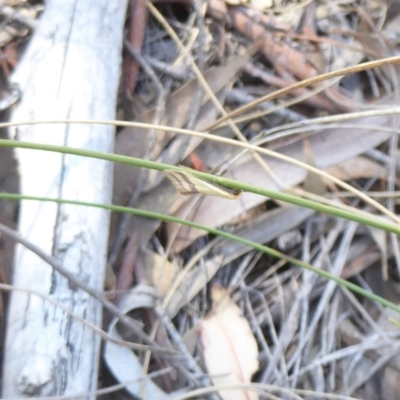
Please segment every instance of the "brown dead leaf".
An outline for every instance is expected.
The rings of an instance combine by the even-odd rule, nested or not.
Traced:
[[[249,7],[249,8],[260,11],[265,11],[273,7],[274,3],[272,0],[250,0]]]
[[[261,37],[263,42],[261,49],[263,53],[275,66],[278,71],[282,70],[286,70],[291,74],[300,79],[306,79],[317,75],[318,71],[309,63],[305,54],[291,47],[285,42],[278,42],[273,34],[269,33],[262,25],[257,23],[244,13],[240,7],[232,7],[228,9],[228,14],[236,30],[245,35],[253,40],[259,40]]]
[[[258,370],[258,351],[257,344],[246,319],[242,316],[239,308],[228,295],[227,291],[218,285],[214,285],[211,290],[211,294],[214,305],[210,315],[203,320],[200,327],[200,337],[204,348],[203,355],[207,369],[215,386],[231,384],[250,383],[252,375]],[[259,398],[257,392],[246,390],[233,389],[217,391],[223,400],[255,400]]]
[[[232,6],[245,5],[249,3],[249,0],[225,0],[225,3]]]
[[[170,262],[160,255],[151,251],[147,250],[144,254],[144,267],[146,280],[154,287],[160,297],[163,297],[167,293],[176,277],[179,271],[178,264]]]
[[[369,178],[374,177],[384,178],[386,174],[385,167],[376,162],[361,156],[358,156],[344,161],[337,165],[328,168],[326,172],[342,180],[347,181],[351,179]]]

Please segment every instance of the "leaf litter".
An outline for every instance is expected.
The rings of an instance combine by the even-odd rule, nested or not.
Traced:
[[[178,372],[179,379],[156,381],[164,392],[180,398],[189,398],[192,385],[209,389],[214,384],[213,398],[264,398],[256,390],[217,388],[222,384],[265,384],[266,398],[271,398],[282,389],[291,389],[284,398],[326,398],[339,392],[350,398],[380,399],[368,393],[379,392],[379,374],[383,373],[388,382],[393,382],[393,361],[385,351],[398,345],[397,333],[387,334],[377,319],[383,309],[313,274],[254,251],[243,245],[184,226],[134,219],[130,227],[141,234],[141,247],[158,254],[157,270],[169,272],[171,262],[177,266],[177,275],[158,301],[165,313],[153,311],[180,357],[166,356],[159,362],[152,356],[143,362],[144,370],[152,373],[166,364]],[[325,2],[316,5],[305,3],[285,14],[279,11],[285,5],[279,1],[270,6],[244,4],[234,5],[220,1],[210,1],[201,15],[207,17],[200,23],[189,11],[185,28],[177,20],[172,25],[185,45],[189,39],[188,30],[199,27],[198,46],[191,55],[203,59],[203,76],[228,112],[247,104],[249,100],[322,72],[358,64],[380,49],[366,39],[371,26],[364,13],[351,11],[341,5]],[[390,88],[395,68],[388,66],[383,74],[374,69],[365,75],[354,74],[320,87],[317,96],[307,89],[270,103],[258,118],[241,116],[236,124],[249,142],[256,140],[260,145],[326,171],[368,193],[384,189],[390,177],[390,142],[395,116],[380,114],[379,110],[394,107],[396,96]],[[385,297],[384,285],[390,285],[394,293],[399,274],[393,254],[394,250],[383,234],[302,208],[283,204],[246,192],[237,201],[200,195],[190,196],[178,194],[169,182],[152,172],[136,203],[139,208],[170,214],[202,224],[223,229],[248,239],[280,249],[287,254],[348,279]],[[152,157],[163,162],[219,173],[236,180],[279,191],[300,188],[352,207],[369,210],[366,204],[344,193],[335,185],[299,167],[271,157],[262,156],[263,165],[252,154],[221,143],[159,132]],[[185,86],[166,75],[159,74],[164,85],[179,88],[166,97],[171,104],[161,122],[179,127],[188,127],[196,91],[201,85],[195,77]],[[204,96],[192,126],[200,130],[218,119],[218,112]],[[118,166],[114,181],[128,194],[135,183],[125,184],[130,177]],[[121,138],[122,150],[127,150],[124,140],[133,148],[141,135],[126,130]],[[375,115],[340,121],[347,111],[376,110]],[[157,341],[157,330],[154,318],[141,316],[147,333]],[[228,124],[212,129],[213,135],[231,138],[236,137]],[[362,11],[382,16],[385,12],[378,2],[372,2]],[[349,16],[360,21],[355,35],[346,35]],[[209,380],[203,381],[188,367],[194,360]],[[217,41],[208,46],[200,46],[209,33]],[[330,123],[322,122],[325,112],[339,117]],[[261,47],[257,53],[246,53],[256,42]],[[386,20],[381,17],[381,35],[385,35]],[[349,325],[358,335],[348,340]],[[371,367],[373,374],[355,373]],[[214,72],[206,66],[221,65]],[[141,115],[139,119],[151,122],[151,118]],[[177,395],[180,389],[189,393]],[[278,108],[287,103],[291,108]],[[136,285],[142,284],[138,274]],[[230,62],[240,56],[240,62]],[[300,389],[310,393],[302,395]]]
[[[228,291],[217,285],[211,286],[211,297],[213,302],[213,306],[208,316],[204,318],[200,325],[200,337],[203,348],[203,355],[206,367],[214,385],[243,384],[250,383],[252,375],[258,370],[258,346],[248,322],[241,314],[241,310],[229,296]],[[235,400],[258,400],[257,392],[233,390],[222,390],[218,392],[222,399],[226,400],[230,399]]]
[[[387,321],[400,319],[379,306],[313,274],[236,243],[191,228],[137,218],[129,219],[124,225],[115,214],[110,230],[110,250],[117,236],[123,237],[123,245],[111,265],[120,281],[127,264],[131,275],[116,298],[120,310],[140,323],[149,341],[170,352],[145,353],[107,342],[104,347],[104,362],[116,382],[126,384],[124,398],[170,399],[190,397],[194,390],[215,390],[200,398],[231,399],[285,398],[339,398],[397,399],[400,369],[398,326]],[[142,32],[130,32],[135,44],[163,87],[166,99],[159,98],[154,81],[139,67],[134,91],[127,97],[121,87],[119,114],[123,119],[201,130],[215,123],[220,115],[190,67],[189,56],[194,58],[208,86],[228,112],[295,82],[329,71],[394,54],[399,43],[399,8],[388,9],[383,1],[349,2],[234,1],[208,0],[203,7],[183,1],[176,5],[159,1],[158,8],[187,50],[187,55],[180,51],[153,12],[148,12]],[[379,113],[398,105],[398,65],[355,74],[314,87],[300,89],[256,109],[259,117],[243,114],[236,123],[247,140],[322,169],[367,193],[381,193],[380,202],[398,213],[399,204],[394,192],[398,189],[398,149],[392,135],[397,134],[397,117]],[[142,171],[117,163],[114,172],[113,204],[126,205],[134,198],[133,207],[180,216],[211,227],[216,227],[281,250],[286,254],[343,277],[398,304],[400,272],[397,238],[389,238],[385,233],[249,193],[234,201],[205,196],[182,197],[160,173],[151,171],[135,195]],[[301,168],[271,157],[262,156],[263,165],[253,154],[216,142],[160,131],[127,128],[117,131],[115,153],[217,172],[234,179],[277,191],[301,188],[349,206],[369,211],[369,206]],[[2,31],[3,75],[15,64],[16,37],[25,37],[28,32],[15,7],[15,21],[6,21],[12,29]],[[106,325],[113,338],[142,342],[114,320]],[[235,138],[231,127],[224,123],[211,131],[216,136]],[[375,111],[373,116],[341,121],[348,111]],[[1,8],[2,16],[10,16],[11,1]],[[331,123],[319,122],[327,114],[338,117]],[[35,15],[29,15],[30,29],[34,29]],[[236,384],[253,384],[254,391]],[[9,181],[0,182],[7,191]],[[9,211],[1,218],[11,220]],[[6,260],[3,248],[0,256]]]

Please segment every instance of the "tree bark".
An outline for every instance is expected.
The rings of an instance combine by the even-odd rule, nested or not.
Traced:
[[[124,18],[127,0],[49,0],[39,25],[13,78],[22,91],[22,100],[12,117],[13,121],[69,119],[114,119],[120,70]],[[53,305],[27,293],[15,292],[11,296],[8,316],[3,378],[3,398],[58,395],[71,395],[96,390],[100,338],[80,322]],[[51,203],[21,201],[18,229],[24,237],[53,256],[85,283],[98,290],[102,290],[105,275],[109,212],[104,210]],[[17,150],[22,194],[110,204],[112,183],[112,165],[107,162],[81,157],[29,150]],[[88,322],[101,326],[101,305],[84,292],[76,288],[35,255],[18,245],[16,251],[13,284],[19,287],[36,290],[61,304]],[[75,124],[41,124],[18,127],[13,133],[19,140],[82,148],[106,152],[113,152],[114,128],[110,126]],[[85,398],[96,398],[93,394]]]

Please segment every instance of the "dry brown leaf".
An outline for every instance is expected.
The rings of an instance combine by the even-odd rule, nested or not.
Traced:
[[[164,297],[169,290],[179,271],[179,267],[174,263],[170,262],[160,255],[151,251],[147,250],[144,254],[144,267],[146,279],[155,289],[160,297]]]
[[[268,211],[263,215],[256,218],[248,224],[237,227],[232,233],[243,238],[263,244],[271,241],[302,224],[308,218],[312,216],[315,212],[313,210],[295,206],[289,206],[282,208],[278,208]],[[213,251],[216,254],[222,254],[223,258],[222,267],[236,258],[251,250],[251,248],[242,244],[227,239],[223,239],[214,246]]]
[[[225,0],[225,3],[229,5],[234,6],[244,5],[249,3],[249,0]]]
[[[203,355],[207,369],[215,386],[221,385],[250,383],[252,375],[258,370],[258,350],[256,341],[251,331],[249,324],[246,319],[242,316],[239,308],[228,295],[227,291],[218,285],[214,285],[211,290],[211,294],[214,306],[209,316],[202,321],[200,328],[200,337],[204,348]],[[258,399],[258,395],[255,391],[235,389],[217,391],[223,400],[254,400]]]
[[[274,5],[272,0],[250,0],[249,8],[260,11],[264,11],[268,9],[273,7],[273,5]]]
[[[238,32],[245,35],[253,40],[258,40],[262,39],[262,44],[261,51],[274,65],[278,71],[286,71],[291,75],[301,79],[306,79],[317,75],[318,73],[314,67],[308,62],[306,54],[290,46],[284,41],[278,42],[275,36],[261,25],[255,22],[250,16],[246,15],[240,7],[232,7],[228,9],[228,14],[232,24]]]
[[[385,167],[376,162],[361,156],[359,156],[346,160],[339,164],[328,168],[326,172],[342,180],[347,181],[351,179],[369,178],[374,177],[384,178],[386,174]]]

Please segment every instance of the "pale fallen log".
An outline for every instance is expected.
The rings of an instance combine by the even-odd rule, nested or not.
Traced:
[[[126,0],[49,0],[37,29],[12,80],[20,86],[22,100],[12,117],[13,121],[71,119],[114,119],[121,60],[121,51]],[[69,395],[96,390],[100,339],[95,333],[54,306],[38,298],[16,291],[11,297],[8,319],[3,376],[3,398],[16,398],[28,396]],[[56,258],[82,281],[97,290],[102,290],[105,272],[109,213],[103,210],[50,203],[23,201],[20,208],[19,231],[27,239]],[[112,164],[103,161],[61,154],[17,149],[22,194],[60,198],[108,204],[111,198]],[[75,314],[98,326],[101,326],[101,305],[82,290],[77,289],[36,256],[17,245],[13,284],[38,291],[67,307]],[[112,152],[114,143],[114,129],[110,126],[92,125],[58,124],[48,125],[19,126],[13,133],[19,140]]]

